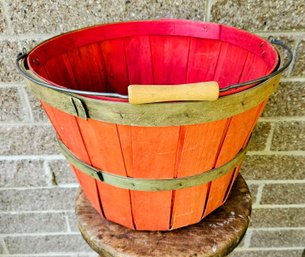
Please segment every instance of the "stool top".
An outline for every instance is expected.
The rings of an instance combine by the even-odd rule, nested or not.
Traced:
[[[229,197],[224,205],[203,219],[200,223],[183,228],[167,232],[157,232],[135,231],[124,227],[106,220],[92,207],[81,190],[79,190],[76,201],[76,213],[79,228],[84,238],[91,247],[93,249],[102,256],[127,257],[144,257],[160,256],[165,257],[169,256],[182,257],[189,256],[198,257],[219,256],[217,257],[225,256],[231,252],[239,243],[248,228],[252,202],[250,193],[246,183],[240,174],[234,184]]]

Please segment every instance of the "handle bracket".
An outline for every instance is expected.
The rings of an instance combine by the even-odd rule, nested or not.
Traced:
[[[70,99],[71,102],[75,109],[76,116],[86,120],[88,119],[88,113],[86,108],[83,102],[79,99],[75,97],[71,96]]]

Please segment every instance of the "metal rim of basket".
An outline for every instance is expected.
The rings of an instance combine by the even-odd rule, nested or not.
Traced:
[[[97,92],[89,91],[85,91],[65,88],[59,87],[37,79],[28,74],[25,70],[20,67],[20,61],[23,60],[24,62],[24,67],[28,70],[28,66],[26,60],[28,54],[24,47],[23,51],[18,54],[16,58],[16,66],[19,72],[27,79],[41,86],[49,88],[58,91],[71,94],[78,94],[88,96],[99,96],[115,98],[124,99],[128,99],[129,96],[116,93]],[[232,85],[225,88],[220,88],[218,92],[226,92],[232,89],[238,89],[238,88],[257,83],[260,83],[269,79],[283,72],[291,63],[293,58],[293,54],[290,48],[284,44],[281,40],[276,39],[271,36],[267,39],[271,42],[270,43],[278,46],[283,48],[287,53],[287,59],[283,66],[275,71],[265,76],[252,80],[245,82]]]

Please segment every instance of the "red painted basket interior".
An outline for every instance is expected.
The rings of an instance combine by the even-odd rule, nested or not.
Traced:
[[[61,35],[49,40],[35,48],[29,55],[28,61],[31,70],[43,79],[55,85],[73,89],[103,92],[114,92],[127,95],[128,84],[177,84],[216,80],[222,89],[230,85],[255,79],[272,72],[276,67],[278,60],[276,51],[268,42],[250,33],[234,28],[222,25],[188,21],[170,20],[157,21],[131,22],[105,25],[88,28]],[[248,87],[237,90],[232,90],[224,94],[237,92]],[[100,99],[109,99],[104,97]]]

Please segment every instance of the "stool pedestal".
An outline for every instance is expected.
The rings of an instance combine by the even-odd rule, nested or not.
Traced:
[[[228,255],[239,243],[248,228],[252,202],[250,193],[246,183],[240,174],[234,184],[229,197],[224,205],[212,213],[199,223],[180,229],[167,232],[158,232],[134,231],[106,220],[100,216],[94,208],[90,204],[81,190],[78,193],[76,201],[76,213],[79,228],[84,238],[94,251],[95,250],[100,256],[109,257],[168,257],[172,256],[177,257],[210,257],[214,256],[220,257]]]

